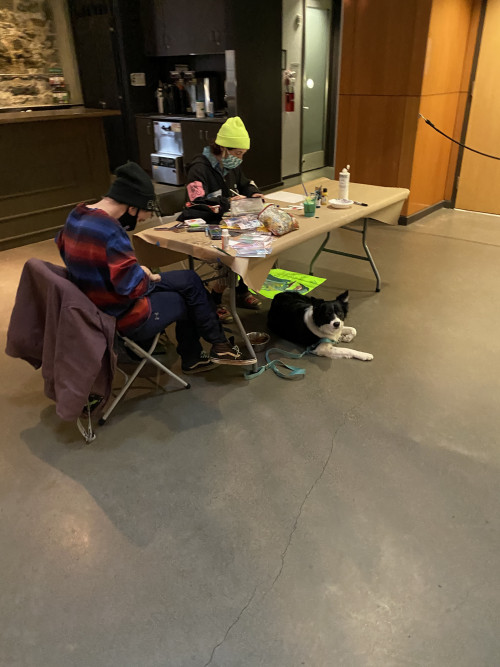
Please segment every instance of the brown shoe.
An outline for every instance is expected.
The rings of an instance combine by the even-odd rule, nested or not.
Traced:
[[[236,295],[236,305],[241,308],[249,309],[254,310],[259,310],[262,304],[259,300],[255,295],[248,291],[246,294]]]
[[[222,325],[223,324],[227,324],[231,323],[235,320],[234,319],[230,311],[220,304],[218,307],[217,305],[216,311],[218,318]]]
[[[239,365],[243,366],[252,365],[258,361],[254,358],[244,358],[238,347],[239,346],[231,346],[229,342],[214,343],[210,353],[210,357],[214,364]]]

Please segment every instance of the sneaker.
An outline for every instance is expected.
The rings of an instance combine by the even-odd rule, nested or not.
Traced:
[[[250,292],[240,295],[236,295],[236,305],[241,308],[251,309],[252,310],[256,310],[260,309],[262,304],[255,295]]]
[[[224,342],[214,343],[211,350],[210,357],[214,364],[239,365],[253,365],[258,361],[254,358],[244,358],[237,345],[231,346],[228,341]]]
[[[234,320],[232,315],[230,311],[223,306],[221,305],[220,305],[216,307],[216,311],[218,318],[222,325],[223,324],[228,324],[233,322]]]
[[[203,351],[200,354],[199,359],[191,363],[186,363],[182,362],[181,367],[183,373],[188,375],[200,373],[212,370],[216,368],[216,364],[212,360],[210,356],[207,352]]]

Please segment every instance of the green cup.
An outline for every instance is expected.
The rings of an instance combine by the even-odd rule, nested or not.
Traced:
[[[303,211],[305,217],[314,217],[316,210],[316,198],[310,197],[305,197],[303,204]]]

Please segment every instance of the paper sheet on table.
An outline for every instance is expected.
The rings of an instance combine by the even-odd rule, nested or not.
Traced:
[[[294,204],[302,202],[304,199],[304,195],[298,194],[293,193],[285,191],[280,191],[272,193],[268,193],[267,196],[270,200],[274,200]]]
[[[286,291],[291,291],[301,294],[306,294],[314,289],[327,279],[279,269],[272,269],[270,272],[259,293],[264,296],[271,299],[278,293]]]

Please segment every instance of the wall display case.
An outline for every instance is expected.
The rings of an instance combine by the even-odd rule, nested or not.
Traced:
[[[3,0],[0,5],[0,109],[8,109],[39,108],[66,105],[70,102],[81,105],[82,100],[76,67],[73,45],[70,37],[69,22],[65,0],[32,0],[28,2],[17,2],[13,0]]]

